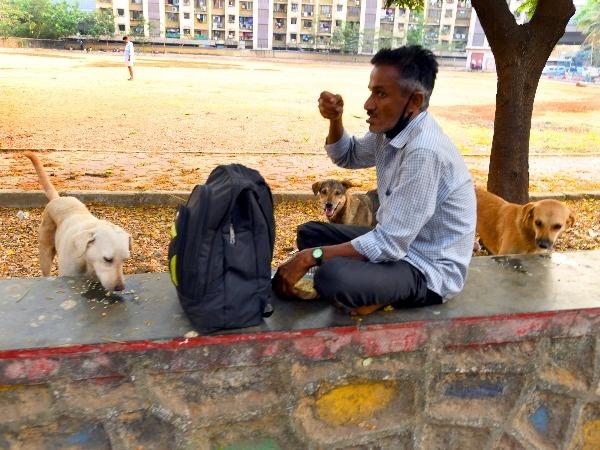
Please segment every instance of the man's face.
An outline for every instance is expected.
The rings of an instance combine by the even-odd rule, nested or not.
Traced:
[[[369,131],[376,133],[382,133],[388,131],[394,127],[399,120],[409,98],[409,95],[405,95],[401,88],[399,83],[400,77],[399,71],[393,66],[382,65],[373,67],[370,77],[369,88],[371,93],[364,105],[368,115]],[[405,112],[406,115],[413,111],[412,105],[408,105]]]

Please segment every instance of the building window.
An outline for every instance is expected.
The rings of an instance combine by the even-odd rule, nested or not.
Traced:
[[[453,16],[453,11],[452,9],[449,9],[445,10],[445,17],[448,18],[452,18]]]
[[[191,30],[189,29],[183,29],[184,36],[185,35],[190,36],[191,34]]]
[[[117,9],[117,12],[118,16],[122,16],[120,17],[124,16],[125,11],[123,10],[125,9],[119,9],[121,8]]]
[[[442,28],[441,33],[442,35],[446,35],[450,34],[451,28],[451,26],[449,25],[443,25]]]
[[[336,20],[335,22],[335,26],[337,27],[341,27],[342,25],[342,20]]]
[[[312,21],[310,20],[303,20],[303,27],[306,28],[311,28],[312,26]]]
[[[290,41],[292,42],[296,42],[297,38],[297,34],[295,33],[291,33],[290,36]]]
[[[297,18],[291,18],[291,22],[289,22],[293,25],[296,25],[297,23]]]
[[[119,31],[124,32],[125,32],[125,25],[123,24],[119,24]]]
[[[190,13],[184,13],[184,19],[190,19]]]
[[[360,7],[348,7],[348,15],[351,16],[360,16]]]
[[[234,7],[235,5],[235,0],[229,0],[228,3],[228,4],[230,7]]]
[[[291,12],[297,12],[298,10],[298,4],[296,3],[291,3]]]

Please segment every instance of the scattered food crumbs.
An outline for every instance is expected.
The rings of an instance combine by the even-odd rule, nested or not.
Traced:
[[[184,337],[187,338],[193,338],[198,336],[198,333],[196,331],[192,330],[184,334]]]
[[[73,300],[66,300],[60,304],[60,307],[65,310],[69,310],[73,308],[77,305],[77,302]]]
[[[385,313],[386,312],[389,312],[394,311],[394,307],[391,305],[389,305],[384,308]]]

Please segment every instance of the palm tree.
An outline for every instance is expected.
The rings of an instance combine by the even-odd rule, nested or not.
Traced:
[[[593,67],[594,59],[594,51],[600,49],[600,0],[589,0],[581,9],[577,11],[576,17],[577,25],[587,36],[585,42],[591,46],[590,63]]]

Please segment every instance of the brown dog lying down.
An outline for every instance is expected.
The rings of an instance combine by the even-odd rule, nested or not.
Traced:
[[[318,196],[328,221],[332,223],[361,226],[374,227],[376,224],[376,212],[379,205],[378,196],[376,190],[369,191],[365,194],[352,194],[348,192],[348,188],[354,187],[352,183],[346,180],[341,181],[329,179],[323,181],[315,182],[312,186],[314,194]]]
[[[32,161],[49,202],[43,213],[38,235],[41,269],[44,276],[50,275],[53,259],[57,254],[59,274],[63,276],[78,276],[85,275],[98,280],[107,291],[119,291],[124,289],[123,262],[130,257],[130,235],[121,228],[109,222],[98,219],[91,214],[83,203],[73,197],[60,197],[50,180],[37,156],[29,151],[23,154]]]
[[[507,202],[498,196],[479,188],[475,188],[477,199],[477,224],[476,229],[482,244],[491,254],[517,254],[542,252],[551,250],[561,233],[573,225],[575,218],[571,210],[559,201],[549,199],[520,205]]]

